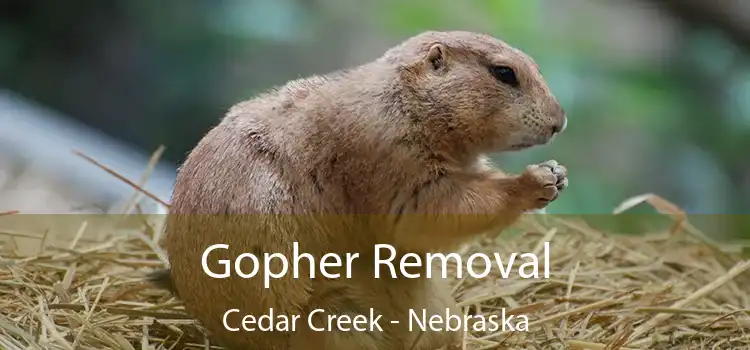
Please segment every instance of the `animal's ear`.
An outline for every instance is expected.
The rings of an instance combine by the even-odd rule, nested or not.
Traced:
[[[427,67],[432,70],[438,70],[443,68],[446,66],[448,57],[447,56],[447,49],[445,45],[441,43],[434,43],[429,49],[424,59],[424,62]]]

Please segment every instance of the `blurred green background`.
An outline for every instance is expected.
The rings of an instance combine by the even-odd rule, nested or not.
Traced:
[[[625,198],[650,191],[664,197],[691,213],[750,213],[750,19],[750,1],[634,0],[514,0],[456,1],[452,0],[370,1],[332,0],[130,0],[124,1],[76,0],[63,1],[7,0],[0,2],[0,85],[92,125],[108,134],[150,152],[162,144],[168,147],[164,158],[176,165],[212,125],[216,124],[230,105],[290,79],[367,62],[403,39],[424,30],[457,29],[483,31],[503,39],[535,57],[552,88],[569,114],[568,130],[551,145],[498,159],[509,171],[518,171],[526,164],[554,158],[569,167],[571,182],[566,194],[549,208],[549,213],[608,213]]]

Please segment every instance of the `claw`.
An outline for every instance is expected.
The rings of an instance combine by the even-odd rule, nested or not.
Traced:
[[[545,166],[551,169],[553,169],[558,166],[559,166],[559,163],[555,160],[549,160],[540,164],[540,165]]]
[[[564,176],[565,173],[562,167],[557,166],[552,169],[553,173],[554,174],[559,177]]]

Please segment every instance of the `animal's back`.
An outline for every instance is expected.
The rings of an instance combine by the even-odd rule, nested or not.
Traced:
[[[289,188],[282,182],[278,181],[278,174],[261,149],[252,146],[252,142],[224,122],[210,131],[189,155],[180,169],[174,190],[170,213],[167,220],[166,230],[161,243],[169,256],[172,280],[177,293],[190,313],[202,320],[204,325],[224,343],[230,346],[246,347],[251,346],[273,349],[273,336],[258,337],[257,343],[251,344],[236,343],[237,339],[222,339],[223,326],[221,315],[229,309],[237,308],[246,313],[262,313],[262,304],[275,304],[273,298],[276,293],[264,293],[253,280],[241,280],[235,276],[225,279],[213,279],[201,269],[201,257],[206,249],[213,244],[228,244],[229,250],[214,250],[207,262],[210,269],[221,273],[226,268],[216,263],[220,259],[230,259],[244,252],[260,253],[276,241],[270,221],[257,214],[268,212],[278,205],[273,198],[280,199],[287,195]],[[267,298],[265,303],[257,303],[263,298]],[[232,324],[240,324],[236,318]]]
[[[286,104],[286,94],[282,91],[238,104],[219,125],[209,131],[191,152],[180,169],[173,193],[171,210],[161,244],[170,258],[171,277],[176,291],[190,313],[202,320],[204,325],[225,344],[242,348],[284,349],[287,333],[245,332],[228,337],[221,318],[228,309],[240,309],[227,320],[230,325],[239,325],[244,314],[260,315],[268,313],[271,307],[276,314],[301,315],[314,290],[305,272],[295,279],[291,273],[272,281],[269,288],[265,289],[260,275],[249,279],[242,279],[234,275],[225,279],[213,279],[201,269],[201,257],[207,248],[215,244],[227,244],[230,248],[212,251],[207,263],[211,271],[222,272],[228,268],[217,263],[221,259],[232,260],[243,253],[251,253],[262,259],[264,253],[278,253],[292,257],[292,242],[299,242],[300,252],[310,253],[317,259],[327,253],[358,251],[352,247],[356,240],[342,239],[342,231],[352,231],[354,223],[345,216],[340,215],[342,208],[352,207],[341,189],[326,183],[328,174],[317,174],[319,167],[310,167],[322,150],[311,150],[303,147],[313,141],[301,139],[316,135],[294,135],[300,129],[312,131],[309,115],[315,111]],[[254,268],[246,263],[242,268],[246,273]],[[270,265],[271,271],[280,271],[281,265]],[[303,263],[300,268],[306,272],[310,267]],[[297,136],[296,142],[288,141]]]

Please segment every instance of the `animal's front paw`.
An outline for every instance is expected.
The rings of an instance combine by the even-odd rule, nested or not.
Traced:
[[[528,203],[529,209],[540,209],[547,206],[558,197],[560,192],[568,187],[567,169],[554,160],[549,160],[539,164],[529,165],[519,179],[521,187],[521,191],[520,195],[526,199],[525,203]]]

